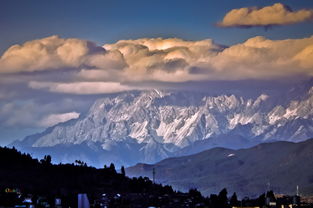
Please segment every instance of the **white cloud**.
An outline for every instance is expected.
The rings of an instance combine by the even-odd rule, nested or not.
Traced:
[[[304,9],[296,11],[292,11],[289,7],[283,4],[279,3],[275,3],[274,5],[268,6],[261,8],[254,7],[248,8],[244,8],[234,9],[228,12],[223,19],[222,22],[218,23],[218,26],[225,27],[252,27],[256,26],[260,27],[265,27],[279,25],[285,25],[298,23],[306,21],[313,20],[313,9]]]
[[[45,38],[26,42],[22,45],[15,45],[9,48],[2,56],[0,60],[0,73],[12,73],[25,71],[28,72],[50,70],[54,69],[77,68],[84,66],[95,67],[101,67],[105,66],[115,68],[119,68],[124,67],[125,64],[120,53],[117,51],[113,51],[107,52],[102,46],[97,46],[93,43],[89,41],[71,38],[69,39],[63,39],[55,36]]]
[[[0,59],[0,71],[13,73],[23,71],[51,70],[52,66],[60,71],[51,73],[44,77],[34,76],[27,86],[33,89],[42,89],[52,92],[78,94],[97,94],[112,93],[137,89],[141,82],[149,83],[151,81],[160,85],[164,82],[176,83],[190,81],[221,80],[234,80],[255,79],[259,80],[270,79],[279,79],[296,76],[313,76],[313,55],[312,51],[313,43],[313,36],[301,39],[272,40],[259,36],[249,39],[244,42],[226,47],[216,44],[210,39],[198,41],[187,41],[175,38],[167,39],[158,38],[152,39],[122,40],[112,44],[107,44],[102,47],[97,46],[91,42],[74,39],[63,39],[53,36],[39,40],[30,41],[14,49],[10,48]],[[74,67],[76,70],[70,72],[66,71],[66,67]],[[13,69],[4,67],[3,62],[9,65],[14,65]],[[34,57],[39,60],[42,56],[43,61],[36,62]],[[13,62],[9,61],[20,59],[24,60]],[[59,60],[54,63],[50,60]],[[77,51],[73,50],[77,47]]]
[[[99,94],[114,93],[118,92],[131,90],[136,89],[117,82],[77,82],[69,83],[47,82],[30,82],[28,86],[34,89],[46,89],[51,92],[63,93],[78,94]]]
[[[145,39],[120,41],[114,44],[104,46],[107,50],[114,49],[118,50],[123,54],[125,59],[129,66],[123,72],[118,75],[124,80],[132,81],[149,80],[171,82],[179,82],[203,80],[230,80],[253,79],[273,79],[293,76],[298,75],[307,76],[311,76],[313,71],[312,54],[310,49],[313,45],[313,37],[300,39],[272,40],[258,36],[241,43],[225,48],[215,44],[211,40],[197,41],[185,41],[178,39]],[[87,77],[88,71],[84,71],[81,75]]]
[[[61,119],[70,118],[70,116],[76,116],[75,112],[83,112],[87,110],[92,102],[94,101],[90,100],[85,100],[80,98],[74,97],[74,99],[68,97],[66,98],[58,98],[49,96],[45,96],[44,100],[40,99],[29,99],[25,98],[19,99],[15,98],[14,100],[5,102],[0,102],[0,126],[4,127],[25,128],[39,128],[43,127],[42,121],[46,121],[43,123],[45,124],[49,123],[47,118],[51,118],[50,121],[54,118],[57,116],[48,117],[51,115],[58,115],[60,123]],[[67,114],[68,111],[72,114]],[[60,116],[64,114],[64,117]]]
[[[78,118],[80,114],[76,112],[68,112],[70,113],[55,114],[51,114],[45,117],[38,122],[38,126],[44,127],[48,127],[53,126],[59,123],[65,122],[69,120]]]
[[[212,61],[213,68],[220,69],[220,75],[227,77],[231,77],[238,80],[246,78],[261,79],[271,79],[287,77],[291,77],[296,75],[309,76],[313,76],[313,64],[309,61],[312,60],[313,54],[309,52],[309,48],[313,46],[313,35],[309,38],[299,39],[275,40],[270,40],[260,36],[252,38],[241,44],[234,45],[226,49],[213,58]]]
[[[28,124],[33,125],[34,119],[37,116],[33,114],[35,107],[35,106],[34,102],[26,102],[22,104],[18,104],[14,102],[8,102],[1,106],[0,113],[0,123],[5,126],[14,126],[19,125],[23,126]]]

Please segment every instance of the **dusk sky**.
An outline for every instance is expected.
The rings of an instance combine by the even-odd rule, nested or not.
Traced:
[[[247,0],[149,1],[94,0],[90,1],[66,0],[47,1],[37,0],[22,1],[18,0],[1,0],[0,13],[0,55],[0,145],[5,145],[16,139],[21,139],[30,134],[39,132],[50,126],[75,118],[88,109],[95,99],[109,93],[156,88],[163,88],[167,85],[180,87],[184,82],[195,82],[257,80],[263,81],[310,78],[313,74],[313,0],[284,0],[280,1],[264,0]]]
[[[308,37],[312,35],[313,28],[311,23],[303,23],[291,25],[287,27],[278,27],[268,30],[264,30],[264,28],[255,28],[247,30],[243,30],[234,28],[230,29],[215,27],[216,23],[222,20],[225,14],[232,9],[245,7],[264,6],[268,6],[278,2],[270,0],[238,0],[234,1],[226,0],[215,1],[215,0],[208,1],[204,0],[192,1],[147,1],[143,0],[135,1],[108,1],[95,0],[91,2],[75,0],[63,1],[58,0],[45,2],[38,0],[25,1],[13,0],[1,0],[0,21],[1,33],[0,52],[2,53],[9,47],[14,44],[20,44],[26,41],[45,37],[53,35],[58,35],[64,38],[80,38],[90,40],[100,44],[111,43],[121,39],[134,39],[146,37],[177,37],[189,40],[197,40],[210,38],[221,44],[231,44],[241,42],[251,37],[258,35],[263,35],[269,38],[274,39],[297,38]],[[306,0],[284,0],[283,3],[296,10],[313,7],[313,2]]]

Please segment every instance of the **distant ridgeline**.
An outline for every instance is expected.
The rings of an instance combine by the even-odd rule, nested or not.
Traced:
[[[273,192],[269,192],[255,199],[244,198],[240,203],[235,192],[229,199],[225,188],[218,195],[212,194],[208,197],[203,197],[200,192],[195,189],[190,189],[188,193],[183,193],[175,191],[169,186],[164,186],[154,183],[147,178],[140,177],[131,179],[125,176],[125,171],[123,167],[121,173],[117,173],[113,164],[107,167],[100,169],[89,167],[83,161],[76,161],[75,164],[63,164],[55,165],[51,164],[51,157],[47,155],[41,160],[34,159],[28,154],[23,154],[14,149],[0,147],[0,206],[10,207],[16,205],[18,199],[12,198],[13,194],[18,194],[20,199],[26,196],[36,204],[39,198],[45,197],[53,205],[55,199],[62,199],[62,207],[77,207],[77,197],[78,193],[87,193],[90,203],[93,207],[97,207],[95,204],[105,196],[108,197],[108,207],[146,207],[150,206],[165,207],[192,207],[227,208],[240,205],[253,206],[262,206],[266,204],[268,200],[280,203],[291,203],[290,200],[281,201],[275,198]],[[107,196],[119,196],[117,198]]]
[[[155,178],[157,182],[171,185],[174,188],[183,191],[187,191],[191,188],[196,187],[202,194],[207,195],[218,192],[225,187],[231,192],[236,192],[239,197],[249,196],[250,197],[256,197],[265,190],[268,190],[268,183],[273,191],[283,194],[295,195],[296,191],[296,187],[300,186],[300,194],[309,196],[313,194],[313,138],[302,142],[296,143],[283,141],[279,142],[267,143],[260,144],[250,148],[236,150],[224,148],[214,148],[195,154],[182,157],[175,157],[166,159],[154,164],[138,164],[135,166],[127,168],[126,172],[128,176],[147,176],[151,177],[152,169],[156,171]]]

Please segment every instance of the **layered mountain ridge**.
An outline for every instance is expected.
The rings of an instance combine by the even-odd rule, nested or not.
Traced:
[[[276,193],[294,195],[296,192],[296,186],[300,187],[300,195],[312,195],[313,191],[313,173],[312,169],[313,161],[313,138],[302,142],[297,143],[282,141],[260,144],[250,148],[235,150],[218,147],[195,154],[181,157],[168,158],[155,164],[140,164],[126,169],[127,175],[132,177],[141,176],[146,176],[152,178],[152,172],[155,171],[155,179],[157,183],[161,183],[168,184],[179,190],[187,191],[191,188],[196,188],[201,191],[204,195],[209,195],[223,188],[227,188],[230,193],[235,192],[241,197],[247,196],[252,197],[256,197],[270,188]]]
[[[171,156],[184,155],[198,152],[205,149],[218,146],[223,147],[236,148],[249,147],[260,142],[280,140],[298,142],[311,137],[313,132],[313,86],[305,94],[296,100],[290,100],[285,104],[277,104],[266,94],[261,94],[255,98],[246,98],[236,95],[207,95],[199,93],[151,90],[145,91],[132,91],[113,95],[97,100],[86,114],[77,119],[62,123],[48,129],[40,134],[28,136],[24,140],[11,144],[41,157],[43,148],[55,158],[57,162],[71,162],[77,159],[81,159],[92,165],[99,166],[109,162],[114,162],[118,165],[132,165],[138,162],[152,163]],[[83,147],[84,151],[75,150],[75,154],[68,150],[75,148]]]

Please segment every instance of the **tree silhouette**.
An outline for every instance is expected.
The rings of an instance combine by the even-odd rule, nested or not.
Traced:
[[[261,207],[265,206],[266,198],[266,196],[264,192],[263,194],[259,196],[256,200],[257,201],[257,205]]]
[[[236,192],[235,191],[230,199],[230,205],[231,207],[236,206],[240,205],[239,204],[239,202],[237,198]]]
[[[115,165],[112,163],[111,163],[109,168],[112,173],[116,174],[116,172]]]
[[[43,164],[46,165],[51,165],[51,163],[52,159],[50,155],[45,155],[43,159],[39,161]]]
[[[211,207],[215,208],[219,207],[218,196],[215,194],[211,194],[210,197],[210,201]]]
[[[122,166],[121,169],[121,173],[124,177],[126,175],[124,166]]]
[[[86,167],[87,165],[87,163],[80,160],[75,160],[75,164],[79,165],[77,166],[82,166]]]
[[[226,188],[225,188],[221,190],[218,196],[218,199],[219,207],[227,208],[228,207],[228,203],[227,192]]]
[[[187,202],[189,207],[194,207],[198,204],[205,207],[215,208],[209,205],[210,201],[208,198],[204,198],[198,190],[193,189],[188,193],[183,194],[180,192],[173,191],[172,187],[153,183],[148,177],[130,178],[116,172],[113,162],[107,169],[97,169],[93,167],[85,167],[83,161],[77,160],[71,164],[51,164],[51,156],[47,155],[39,161],[33,158],[28,154],[23,154],[14,149],[4,148],[0,147],[0,176],[5,180],[0,180],[0,187],[5,187],[16,186],[26,193],[31,193],[34,197],[35,202],[39,194],[53,203],[54,196],[62,195],[62,205],[64,202],[64,207],[77,207],[77,192],[86,192],[93,202],[97,199],[99,191],[107,194],[108,200],[112,203],[112,207],[128,207],[132,204],[136,207],[148,207],[152,204],[158,207],[185,207]],[[0,207],[3,207],[3,196],[0,192]],[[115,199],[116,193],[122,193],[122,198]],[[121,166],[121,173],[125,173],[125,168]],[[128,195],[136,197],[123,198]],[[4,207],[14,207],[9,204]],[[5,201],[8,198],[4,197]]]
[[[190,189],[188,193],[189,195],[190,196],[196,198],[198,198],[202,196],[200,192],[201,191],[199,191],[196,189]]]

